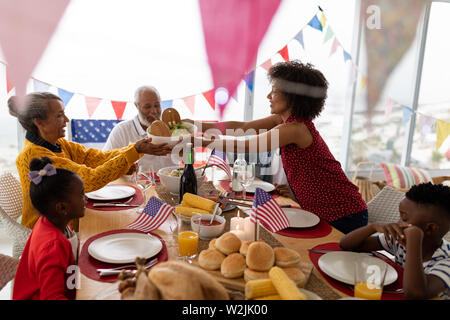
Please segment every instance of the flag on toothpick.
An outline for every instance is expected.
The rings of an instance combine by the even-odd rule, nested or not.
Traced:
[[[290,226],[289,221],[279,205],[269,194],[260,188],[256,188],[252,209],[250,212],[250,217],[253,222],[257,221],[261,222],[269,228],[271,232],[277,232]]]
[[[227,161],[226,154],[226,153],[213,149],[209,158],[207,164],[218,167],[225,171],[229,178],[232,178],[232,176],[230,168]]]
[[[163,223],[164,223],[172,211],[174,210],[173,207],[165,203],[159,199],[153,196],[149,200],[144,209],[138,218],[132,223],[128,227],[132,229],[138,230],[144,232],[149,232],[158,228]]]

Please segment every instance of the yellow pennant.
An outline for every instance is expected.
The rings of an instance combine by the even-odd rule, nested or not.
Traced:
[[[450,123],[440,120],[437,120],[437,131],[436,150],[438,150],[446,139],[450,133]]]
[[[321,18],[320,21],[323,29],[325,27],[326,19],[324,13],[322,12]]]
[[[362,74],[361,81],[361,91],[364,90],[364,89],[366,85],[366,77],[363,75]]]

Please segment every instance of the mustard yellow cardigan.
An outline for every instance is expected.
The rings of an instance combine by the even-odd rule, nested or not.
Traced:
[[[24,147],[16,160],[16,164],[20,178],[23,195],[23,210],[21,224],[32,229],[40,215],[32,205],[29,193],[30,189],[30,179],[28,178],[29,166],[31,159],[45,156],[51,159],[55,167],[67,169],[76,172],[81,178],[84,183],[85,192],[89,192],[97,190],[101,188],[110,182],[116,180],[127,172],[132,164],[139,159],[142,155],[137,152],[133,144],[123,148],[104,152],[95,148],[86,149],[83,145],[61,138],[57,141],[61,146],[61,152],[53,152],[46,148],[35,144],[26,139]]]

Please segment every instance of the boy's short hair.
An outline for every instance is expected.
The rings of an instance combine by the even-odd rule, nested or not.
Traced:
[[[440,208],[445,214],[446,219],[450,220],[450,187],[440,184],[433,184],[430,182],[412,186],[409,191],[405,194],[406,198],[417,203],[422,204],[429,205],[433,205]]]

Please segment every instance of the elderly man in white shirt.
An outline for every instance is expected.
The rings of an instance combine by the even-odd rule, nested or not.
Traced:
[[[146,131],[153,121],[160,120],[161,114],[161,103],[159,92],[153,86],[142,86],[137,89],[135,93],[135,103],[138,113],[134,118],[118,123],[111,132],[102,150],[105,151],[123,147],[147,137],[147,133]],[[154,171],[158,171],[160,168],[177,165],[179,164],[173,162],[170,155],[162,156],[144,155],[138,162],[148,168],[152,168]]]

